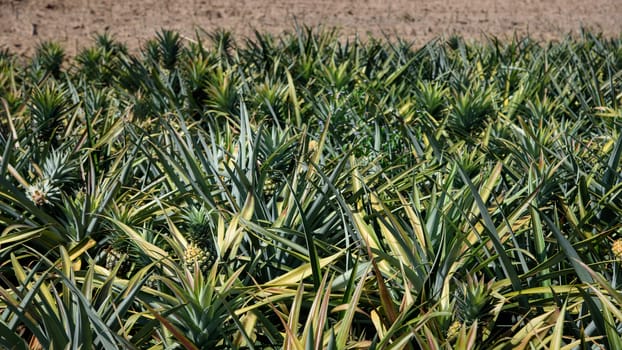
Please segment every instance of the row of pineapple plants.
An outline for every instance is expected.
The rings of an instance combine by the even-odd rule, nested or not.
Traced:
[[[140,349],[284,348],[289,349],[622,349],[622,323],[619,260],[622,256],[620,184],[622,75],[622,42],[588,32],[553,43],[539,43],[527,38],[466,42],[458,37],[440,38],[418,48],[404,41],[342,39],[336,31],[298,27],[278,37],[260,33],[251,38],[234,38],[228,31],[198,32],[192,39],[164,29],[134,54],[108,34],[97,35],[92,46],[69,58],[54,42],[41,43],[32,59],[0,52],[0,346],[12,349],[101,348]]]

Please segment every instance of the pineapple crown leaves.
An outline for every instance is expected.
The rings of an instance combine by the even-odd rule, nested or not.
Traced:
[[[206,87],[206,82],[209,78],[210,73],[212,68],[212,62],[207,58],[198,57],[200,58],[194,58],[184,65],[184,69],[183,73],[188,85],[192,91],[200,91]]]
[[[266,169],[286,173],[292,170],[296,160],[298,144],[298,138],[288,138],[287,131],[278,131],[274,128],[268,130],[262,128],[257,136],[257,158],[260,170]]]
[[[417,98],[417,106],[422,110],[428,113],[433,117],[436,118],[440,117],[441,112],[446,106],[446,102],[449,90],[449,89],[438,82],[431,83],[429,82],[418,82],[415,94]]]
[[[30,185],[26,185],[26,195],[38,206],[60,201],[62,192],[68,189],[76,184],[79,178],[77,174],[79,164],[76,159],[72,159],[70,152],[62,150],[52,150],[49,154],[44,163],[42,169],[35,167],[39,177]]]
[[[14,55],[9,49],[5,47],[6,48],[0,48],[0,64],[4,64],[10,62],[14,59]]]
[[[140,242],[137,242],[136,239],[128,235],[124,232],[116,229],[111,229],[108,233],[104,244],[107,248],[107,253],[113,253],[118,259],[125,255],[124,258],[128,264],[133,264],[137,266],[143,267],[152,262],[149,257],[145,254],[144,249]],[[150,237],[150,233],[149,230],[138,230],[137,233],[140,237],[139,239],[152,242],[154,237]]]
[[[118,230],[112,229],[107,234],[105,239],[109,248],[119,253],[127,254],[130,250],[130,245],[131,243],[127,236]]]
[[[95,45],[91,47],[83,49],[75,58],[79,70],[91,84],[97,85],[95,82],[106,85],[111,84],[114,79],[115,71],[119,65],[119,60],[121,55],[127,54],[127,48],[122,44],[115,41],[112,35],[106,32],[102,34],[97,34],[93,37]]]
[[[66,89],[52,82],[47,84],[42,88],[35,88],[30,100],[30,110],[32,117],[32,125],[34,132],[38,135],[40,139],[49,140],[62,128],[61,121],[64,116],[75,106],[71,103]]]
[[[161,60],[164,67],[169,70],[173,70],[176,66],[183,47],[180,37],[179,33],[173,31],[167,30],[163,30],[157,34],[157,41]]]
[[[97,47],[103,49],[103,50],[112,54],[122,54],[120,53],[127,54],[127,47],[123,44],[115,40],[115,37],[108,32],[103,32],[105,33],[100,33],[95,35],[94,39]]]
[[[212,233],[212,223],[211,210],[207,210],[205,206],[192,206],[184,212],[183,218],[186,223],[187,231],[187,237],[192,241],[196,243],[209,246],[213,240]]]
[[[42,69],[56,78],[60,77],[61,67],[65,57],[65,52],[61,45],[55,42],[47,41],[42,43],[37,47],[35,55],[33,59],[33,66],[36,68]]]
[[[233,68],[223,69],[222,65],[218,65],[214,71],[210,74],[205,86],[204,91],[207,96],[205,102],[209,110],[220,115],[227,116],[233,115],[237,117],[240,113],[239,105],[240,103],[240,96],[238,88],[241,82],[239,77]]]
[[[285,83],[279,81],[273,82],[269,79],[267,77],[265,82],[257,84],[255,88],[256,90],[256,94],[253,100],[255,104],[262,113],[266,121],[277,123],[281,121],[281,117],[285,114],[285,110],[287,97],[288,87]]]
[[[94,79],[97,78],[96,74],[101,73],[100,69],[102,64],[106,61],[106,55],[105,51],[97,47],[90,47],[82,50],[75,58],[75,59],[79,65],[81,70],[86,73],[86,77]]]
[[[53,184],[62,185],[75,183],[79,179],[78,174],[79,163],[77,159],[72,157],[72,153],[65,150],[51,150],[43,165],[42,172],[43,177],[50,180]]]
[[[228,62],[232,60],[232,51],[235,47],[235,41],[232,32],[222,29],[220,29],[213,32],[207,34],[220,58]]]
[[[487,119],[495,112],[493,92],[492,88],[482,88],[475,86],[463,93],[457,94],[454,99],[450,109],[447,124],[448,128],[455,133],[463,136],[481,130],[486,124]]]

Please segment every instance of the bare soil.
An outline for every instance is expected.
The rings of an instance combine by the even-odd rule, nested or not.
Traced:
[[[130,49],[135,50],[162,28],[179,31],[183,36],[193,38],[198,27],[211,31],[220,28],[232,31],[237,39],[253,36],[254,30],[276,34],[293,30],[296,22],[310,26],[336,27],[342,37],[382,37],[401,38],[422,45],[434,38],[456,34],[469,39],[483,39],[487,34],[503,39],[527,36],[542,41],[558,40],[569,34],[577,34],[582,27],[609,37],[619,37],[622,32],[622,0],[391,0],[236,0],[184,0],[180,1],[132,0],[123,1],[109,0],[0,0],[0,47],[22,55],[30,55],[38,43],[49,39],[62,43],[68,54],[75,54],[79,49],[91,44],[95,33],[110,32],[118,40],[127,44]]]

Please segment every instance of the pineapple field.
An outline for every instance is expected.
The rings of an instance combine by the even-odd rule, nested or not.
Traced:
[[[542,43],[525,36],[503,41],[494,37],[472,43],[459,36],[439,37],[417,48],[403,40],[342,38],[336,30],[299,26],[278,36],[260,32],[241,40],[226,30],[198,31],[193,38],[161,29],[135,53],[110,34],[99,34],[73,57],[58,42],[42,41],[29,59],[3,49],[0,53],[0,348],[16,349],[622,349],[622,36],[610,38],[589,31],[555,42]]]

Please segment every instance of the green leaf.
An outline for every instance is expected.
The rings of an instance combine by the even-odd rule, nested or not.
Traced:
[[[603,177],[603,193],[609,192],[617,181],[619,177],[619,166],[620,160],[622,156],[622,133],[618,135],[613,152],[611,154],[607,163],[607,168]]]
[[[553,328],[552,337],[550,345],[550,349],[561,349],[563,343],[562,339],[564,334],[564,324],[567,305],[565,301],[559,312],[556,316],[556,322]]]
[[[28,346],[24,339],[15,334],[4,322],[0,322],[0,347],[4,349],[21,350],[28,350]]]
[[[300,216],[302,223],[303,231],[307,245],[307,249],[309,253],[310,264],[312,271],[312,277],[315,290],[319,290],[319,286],[322,280],[321,273],[320,258],[318,254],[315,246],[315,242],[311,231],[306,219],[306,214],[303,209],[298,197],[296,196],[292,196],[293,199]],[[290,185],[290,189],[293,193],[293,190]]]
[[[354,319],[354,315],[356,311],[356,307],[349,307],[343,317],[336,335],[335,343],[337,349],[343,349],[346,347],[346,343],[351,332],[351,326]],[[368,265],[361,277],[359,282],[356,287],[352,296],[347,304],[353,306],[358,305],[358,304],[363,292],[367,274],[371,270],[371,265]]]
[[[622,349],[622,338],[619,333],[617,328],[618,322],[622,320],[619,317],[617,323],[610,310],[611,307],[616,308],[609,303],[607,303],[603,296],[599,294],[599,297],[604,304],[605,305],[602,309],[603,318],[605,323],[605,327],[608,345],[608,349]],[[619,314],[619,309],[615,309]]]
[[[594,281],[590,274],[584,267],[585,266],[577,252],[572,245],[564,236],[556,225],[545,215],[541,215],[547,225],[551,230],[560,245],[561,249],[566,256],[570,262],[582,283],[589,284],[594,283]]]
[[[176,327],[159,313],[148,305],[145,304],[145,306],[148,310],[150,314],[156,318],[166,329],[170,331],[177,340],[188,350],[199,350],[199,348],[194,344]]]
[[[499,236],[498,235],[497,230],[488,212],[488,209],[482,199],[477,190],[462,168],[458,165],[459,172],[463,180],[468,186],[474,198],[484,222],[488,234],[499,257],[500,262],[505,275],[511,282],[512,286],[515,291],[521,290],[522,288],[520,279],[505,250]],[[521,305],[524,307],[528,307],[527,302],[524,298],[520,298]]]

